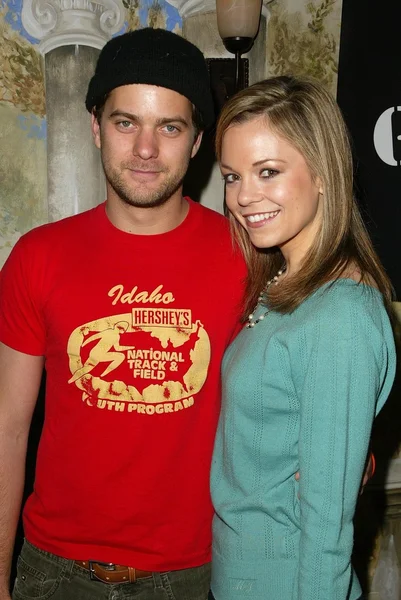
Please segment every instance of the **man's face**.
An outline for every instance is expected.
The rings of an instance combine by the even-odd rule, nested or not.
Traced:
[[[102,162],[107,181],[108,200],[119,199],[132,206],[145,208],[160,206],[173,197],[181,196],[182,184],[190,160],[196,153],[200,145],[201,134],[196,139],[192,122],[192,106],[189,100],[175,91],[156,86],[140,84],[117,87],[110,94],[105,104],[100,123],[92,115],[92,127],[95,144],[101,151]]]

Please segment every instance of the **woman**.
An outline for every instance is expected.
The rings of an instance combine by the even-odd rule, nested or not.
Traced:
[[[278,77],[251,86],[226,103],[219,120],[216,140],[233,232],[244,250],[249,265],[245,326],[227,351],[223,363],[223,407],[217,435],[212,470],[212,495],[215,508],[212,580],[212,593],[216,600],[357,600],[362,591],[351,566],[354,512],[367,453],[373,419],[388,397],[395,375],[395,349],[389,317],[392,287],[367,235],[352,194],[352,158],[346,129],[337,105],[320,84],[288,77]],[[298,484],[293,476],[299,469],[301,476]]]

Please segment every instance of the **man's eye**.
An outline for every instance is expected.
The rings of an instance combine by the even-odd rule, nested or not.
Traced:
[[[179,131],[177,127],[173,125],[165,125],[164,129],[169,133],[174,133]]]
[[[119,120],[118,125],[125,129],[127,129],[131,126],[131,122],[127,120],[123,120],[125,121],[120,121]]]

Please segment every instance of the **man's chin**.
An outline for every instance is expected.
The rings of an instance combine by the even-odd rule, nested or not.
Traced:
[[[121,200],[127,205],[138,208],[155,208],[164,204],[168,201],[171,195],[147,195],[141,196],[137,195],[135,196],[118,193]]]
[[[126,185],[125,181],[123,185],[118,185],[120,182],[108,180],[114,191],[121,200],[127,205],[138,208],[155,208],[163,205],[173,197],[182,185],[183,181],[182,176],[175,181],[170,181],[164,183],[168,185],[160,186],[154,185],[150,182],[140,184],[133,186]]]

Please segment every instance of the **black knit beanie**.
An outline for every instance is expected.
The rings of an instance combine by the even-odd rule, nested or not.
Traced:
[[[89,84],[86,100],[86,107],[89,112],[98,105],[103,103],[105,95],[117,87],[130,84],[145,84],[156,85],[176,91],[189,99],[201,114],[205,127],[210,126],[214,120],[214,111],[206,62],[201,51],[189,41],[178,35],[162,29],[145,28],[115,37],[104,46],[99,56],[95,72]]]

